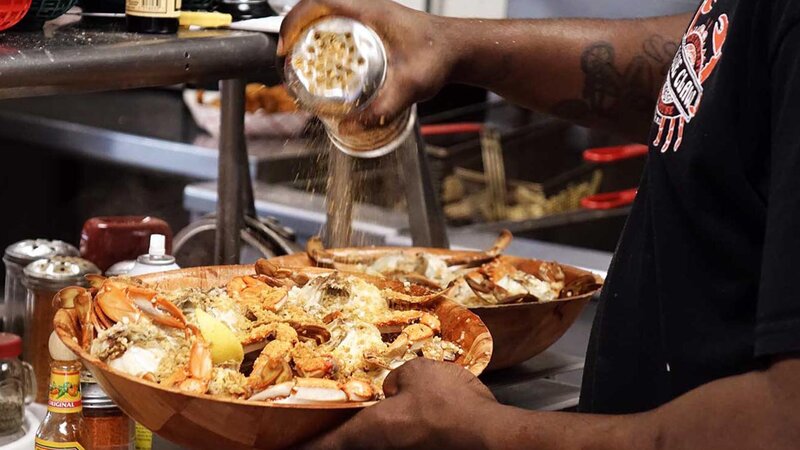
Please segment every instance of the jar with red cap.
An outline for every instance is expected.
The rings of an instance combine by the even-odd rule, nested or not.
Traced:
[[[35,396],[36,390],[35,378],[32,367],[18,358],[22,352],[22,341],[19,336],[9,333],[0,333],[0,438],[21,432],[24,418],[24,410],[25,404],[30,403]]]

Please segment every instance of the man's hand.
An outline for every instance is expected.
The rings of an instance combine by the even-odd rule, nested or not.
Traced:
[[[304,448],[310,449],[379,449],[460,448],[479,449],[484,447],[482,428],[483,418],[499,405],[487,387],[468,371],[452,363],[442,363],[419,358],[406,363],[392,372],[384,382],[384,389],[387,399],[365,409],[340,427]]]
[[[390,120],[413,103],[426,99],[436,94],[447,81],[455,61],[450,50],[452,46],[444,32],[449,28],[441,25],[446,19],[422,13],[388,0],[304,0],[294,7],[283,22],[278,50],[279,56],[285,56],[292,48],[301,32],[317,19],[329,16],[343,16],[355,19],[374,29],[383,40],[387,50],[388,70],[385,84],[378,96],[357,119],[362,125],[371,126]]]

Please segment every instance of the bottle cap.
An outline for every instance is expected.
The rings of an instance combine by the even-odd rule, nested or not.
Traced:
[[[76,361],[78,358],[63,342],[54,330],[49,337],[48,347],[51,358],[55,361]]]
[[[154,234],[150,236],[149,255],[154,256],[164,256],[166,253],[166,247],[165,249],[166,241],[166,236],[159,234]]]
[[[8,333],[0,332],[0,359],[13,358],[17,358],[22,352],[22,341],[20,337],[14,334]]]

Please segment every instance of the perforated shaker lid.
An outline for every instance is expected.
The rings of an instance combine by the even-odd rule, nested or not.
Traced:
[[[366,107],[383,85],[387,72],[387,53],[382,41],[376,32],[359,21],[343,17],[327,17],[314,22],[301,34],[285,62],[284,75],[287,87],[303,108],[319,115],[328,116],[342,116]]]
[[[70,244],[59,240],[37,239],[28,239],[12,244],[5,249],[5,258],[23,266],[42,258],[49,258],[55,256],[78,256],[79,252],[77,248]]]
[[[28,287],[34,289],[41,288],[55,290],[65,287],[75,285],[85,286],[87,283],[85,279],[85,275],[90,274],[101,274],[99,268],[89,261],[78,257],[60,256],[55,256],[51,258],[41,259],[33,262],[26,266],[23,271],[24,275],[24,284]]]

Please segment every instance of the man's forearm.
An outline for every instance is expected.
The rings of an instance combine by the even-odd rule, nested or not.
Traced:
[[[490,448],[530,448],[540,450],[668,450],[729,449],[745,450],[768,448],[775,450],[796,449],[800,440],[800,417],[796,412],[796,407],[800,402],[800,360],[793,359],[777,363],[767,371],[749,373],[716,381],[700,387],[653,411],[634,415],[610,416],[564,413],[545,413],[525,411],[498,405],[496,411],[487,412],[486,438]]]
[[[638,20],[587,20],[583,19],[486,21],[474,19],[456,19],[446,28],[458,59],[451,76],[451,81],[484,87],[526,107],[552,113],[584,125],[615,131],[641,140],[646,137],[656,100],[666,72],[676,52],[680,37],[692,16],[684,15]]]

